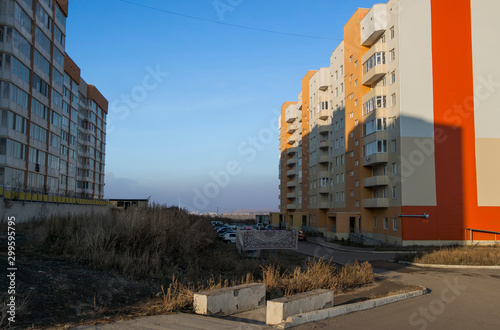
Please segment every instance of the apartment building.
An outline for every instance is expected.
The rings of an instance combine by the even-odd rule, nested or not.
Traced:
[[[65,52],[66,24],[68,13],[68,0],[0,0],[0,7],[0,109],[0,184],[2,193],[22,192],[24,197],[36,192],[60,196],[82,197],[92,199],[102,199],[104,194],[104,181],[107,101],[95,86],[86,83],[80,76],[80,69]]]
[[[280,132],[280,212],[272,215],[274,226],[318,230],[328,237],[340,239],[354,238],[400,245],[456,243],[461,244],[472,241],[494,241],[500,233],[500,194],[496,188],[500,183],[500,173],[495,166],[500,159],[500,132],[494,123],[500,119],[500,66],[495,58],[500,47],[487,37],[493,31],[499,31],[500,23],[492,14],[500,12],[500,2],[489,0],[457,0],[451,5],[439,0],[392,0],[385,4],[376,4],[370,9],[358,9],[344,26],[344,39],[332,53],[329,66],[308,72],[303,79],[298,100],[284,103],[281,109]]]

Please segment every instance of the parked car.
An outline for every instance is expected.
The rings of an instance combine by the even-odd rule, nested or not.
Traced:
[[[217,232],[217,236],[220,238],[222,238],[226,233],[231,232],[235,232],[230,228],[224,227],[220,229]]]
[[[264,225],[262,223],[258,223],[255,227],[255,229],[260,230],[264,229]]]
[[[273,230],[273,229],[272,225],[269,225],[265,226],[264,230]]]
[[[301,241],[306,241],[307,239],[307,238],[304,232],[302,231],[298,231],[298,239],[299,241],[303,240]]]
[[[228,232],[223,236],[222,241],[226,243],[231,243],[235,244],[236,240],[236,233],[232,232]]]

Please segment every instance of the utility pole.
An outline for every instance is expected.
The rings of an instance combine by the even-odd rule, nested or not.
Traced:
[[[179,202],[178,206],[179,212],[181,208],[180,203],[180,194],[179,196]]]

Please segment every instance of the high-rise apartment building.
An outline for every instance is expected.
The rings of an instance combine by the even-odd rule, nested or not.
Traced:
[[[451,3],[439,0],[391,0],[385,4],[378,4],[369,9],[358,9],[344,27],[344,39],[333,52],[328,67],[308,72],[302,80],[302,89],[297,101],[284,103],[281,109],[280,130],[280,212],[273,215],[273,225],[290,228],[312,227],[332,238],[360,238],[401,245],[451,243],[464,243],[467,239],[493,241],[500,233],[500,172],[497,168],[500,158],[500,132],[495,123],[500,120],[500,66],[496,56],[500,51],[500,47],[490,36],[500,29],[500,22],[494,15],[500,11],[500,2],[492,0],[458,0]]]
[[[22,192],[28,194],[35,192],[53,195],[102,199],[104,194],[104,179],[107,101],[94,85],[89,85],[80,77],[80,69],[65,52],[66,21],[68,14],[68,0],[0,0],[0,184],[3,192]]]

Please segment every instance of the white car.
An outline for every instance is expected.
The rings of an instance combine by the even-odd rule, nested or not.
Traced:
[[[229,242],[235,244],[236,240],[236,233],[232,232],[225,233],[222,239],[223,242]]]

